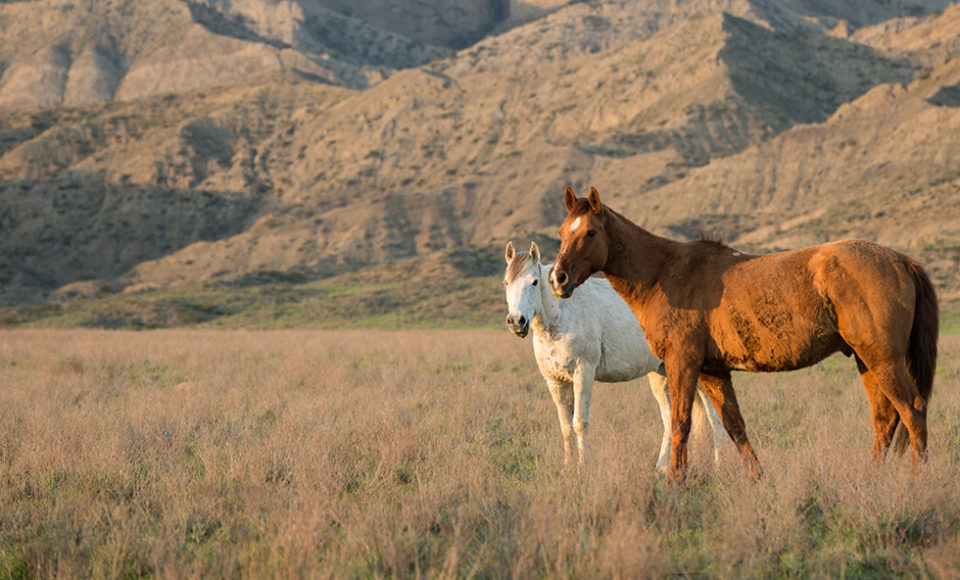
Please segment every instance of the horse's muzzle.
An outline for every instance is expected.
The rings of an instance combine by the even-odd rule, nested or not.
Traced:
[[[575,284],[565,272],[558,272],[553,268],[552,268],[549,275],[549,282],[552,293],[558,298],[564,299],[569,298],[572,294]]]
[[[506,324],[515,335],[523,339],[529,333],[529,321],[525,316],[521,315],[516,316],[512,315],[507,315]]]
[[[556,297],[561,299],[565,299],[569,298],[572,294],[572,288],[565,288],[561,287],[559,288],[553,285],[551,287],[552,292]]]

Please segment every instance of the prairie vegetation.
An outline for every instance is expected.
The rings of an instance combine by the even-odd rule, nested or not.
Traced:
[[[563,472],[555,410],[535,368],[531,345],[504,332],[399,332],[14,330],[0,332],[0,577],[94,576],[520,577],[787,576],[852,577],[903,576],[957,577],[960,568],[960,337],[945,336],[930,413],[930,460],[913,476],[906,458],[892,457],[878,470],[868,458],[872,437],[866,401],[852,361],[837,356],[807,370],[788,374],[735,376],[739,399],[766,474],[758,484],[747,481],[735,456],[716,469],[700,456],[684,490],[669,489],[652,470],[661,431],[656,406],[645,382],[597,386],[591,419],[589,474],[581,480]]]

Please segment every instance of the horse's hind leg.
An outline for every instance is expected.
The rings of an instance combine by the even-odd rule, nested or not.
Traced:
[[[857,356],[857,364],[871,411],[875,436],[872,451],[874,459],[877,463],[881,463],[886,454],[892,440],[895,431],[899,423],[899,417],[893,405],[876,382],[861,359]]]
[[[927,431],[926,418],[927,412],[926,401],[921,397],[917,388],[906,368],[904,360],[897,361],[884,361],[875,364],[865,361],[868,369],[864,376],[865,386],[872,382],[887,398],[908,431],[911,442],[913,463],[915,467],[926,458]],[[893,427],[888,424],[892,436]]]
[[[713,403],[728,434],[736,446],[741,456],[748,475],[757,478],[761,477],[758,459],[748,439],[745,424],[736,397],[729,372],[719,375],[700,374],[700,384]]]
[[[661,443],[656,465],[657,472],[665,473],[668,465],[671,445],[671,409],[670,405],[669,388],[664,373],[662,362],[660,367],[657,371],[649,373],[648,377],[649,379],[651,390],[658,404],[663,427],[663,431]]]
[[[568,381],[556,379],[546,379],[549,390],[557,409],[560,427],[564,448],[564,466],[568,469],[572,467],[576,446],[573,433],[574,397],[573,384]]]
[[[874,417],[875,442],[873,452],[875,458],[882,458],[897,427],[894,415],[898,415],[910,437],[914,467],[925,459],[927,438],[926,413],[927,406],[906,366],[907,334],[908,325],[895,323],[909,320],[906,312],[882,313],[865,319],[847,316],[841,320],[840,334],[856,353],[858,366]]]
[[[716,466],[719,466],[721,459],[721,449],[726,439],[726,433],[722,421],[708,396],[701,386],[697,392],[697,398],[700,402],[703,408],[703,413],[710,425],[713,437],[714,447],[714,462]]]

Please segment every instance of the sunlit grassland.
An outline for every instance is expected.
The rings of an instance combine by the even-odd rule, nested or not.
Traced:
[[[12,330],[0,334],[0,577],[93,576],[219,577],[224,576],[379,577],[639,577],[673,575],[712,577],[957,577],[960,566],[960,337],[945,336],[930,410],[930,460],[913,474],[907,458],[891,457],[879,469],[868,459],[872,436],[867,404],[852,361],[839,355],[794,374],[735,375],[735,385],[765,476],[757,484],[744,478],[738,459],[727,454],[718,469],[700,457],[684,489],[669,488],[652,469],[661,433],[656,406],[645,381],[597,386],[591,417],[588,472],[582,479],[563,471],[556,412],[536,369],[530,344],[502,331],[190,331]]]

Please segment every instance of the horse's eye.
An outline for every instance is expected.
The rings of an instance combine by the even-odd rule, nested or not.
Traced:
[[[537,286],[538,282],[539,281],[535,279],[534,281],[533,279],[532,286]]]
[[[586,235],[588,236],[586,237],[592,237],[596,235],[596,230],[588,230]]]

